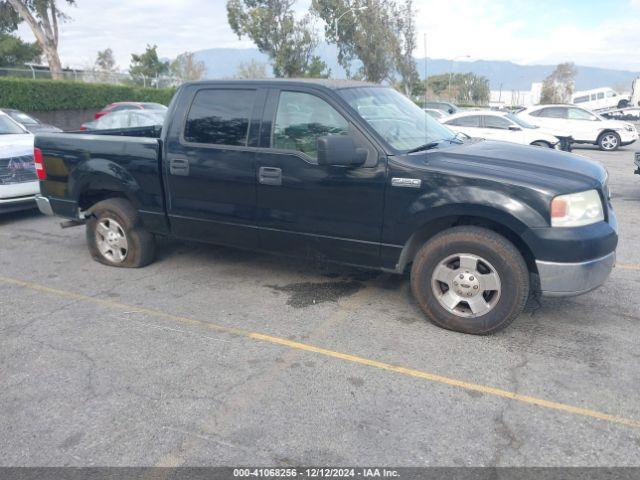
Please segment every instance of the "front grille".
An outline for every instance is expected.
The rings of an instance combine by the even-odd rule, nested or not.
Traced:
[[[36,181],[37,177],[35,170],[33,155],[29,154],[25,155],[5,158],[0,158],[0,185],[12,184]]]

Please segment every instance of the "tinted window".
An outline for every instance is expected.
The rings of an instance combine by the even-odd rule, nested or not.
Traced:
[[[585,96],[577,97],[575,98],[573,103],[577,104],[579,103],[583,103],[589,101],[589,96],[587,95]]]
[[[481,127],[481,117],[477,115],[472,115],[470,116],[466,116],[453,119],[445,122],[445,124],[454,126],[475,127]]]
[[[512,124],[511,122],[501,117],[495,116],[484,116],[484,128],[504,129],[508,129]]]
[[[541,117],[563,119],[567,118],[566,108],[562,107],[549,107],[541,110],[537,116]]]
[[[323,100],[310,94],[297,92],[281,92],[276,119],[274,124],[272,144],[274,148],[300,151],[315,159],[317,158],[317,138],[332,135],[347,135],[349,127],[348,123],[336,110]]]
[[[185,140],[189,142],[209,144],[239,146],[246,146],[250,119],[256,94],[255,90],[201,90],[196,95],[187,118],[184,136]]]
[[[598,99],[603,99],[604,97],[604,92],[600,92],[602,93],[598,93],[597,96]]]
[[[593,121],[597,119],[593,114],[585,110],[577,108],[568,108],[568,118],[575,120],[589,120]]]

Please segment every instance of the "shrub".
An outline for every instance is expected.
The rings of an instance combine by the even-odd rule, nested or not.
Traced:
[[[175,92],[175,88],[161,89],[145,88],[130,86],[103,84],[95,84],[66,81],[38,80],[18,78],[0,78],[0,108],[14,108],[28,112],[85,109],[99,109],[110,103],[121,101],[155,102],[167,105]]]

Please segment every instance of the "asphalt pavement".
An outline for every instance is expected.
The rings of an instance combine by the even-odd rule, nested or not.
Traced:
[[[156,263],[139,270],[108,268],[89,259],[82,228],[59,229],[59,220],[27,211],[0,218],[0,466],[363,465],[424,466],[640,466],[640,303],[640,176],[633,174],[632,146],[613,154],[582,147],[575,152],[601,161],[610,171],[613,201],[620,223],[619,264],[604,287],[582,297],[533,301],[509,329],[491,337],[475,337],[442,330],[428,323],[411,297],[408,278],[204,245],[163,240]]]

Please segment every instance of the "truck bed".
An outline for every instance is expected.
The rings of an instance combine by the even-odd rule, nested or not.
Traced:
[[[138,210],[146,226],[153,231],[162,231],[166,228],[161,161],[161,141],[150,128],[145,127],[141,129],[125,129],[121,131],[109,131],[86,133],[65,133],[39,134],[35,136],[34,146],[42,151],[48,181],[41,183],[41,194],[49,199],[55,214],[68,218],[78,218],[78,213],[100,197],[101,193],[109,190],[119,192],[131,201]]]

